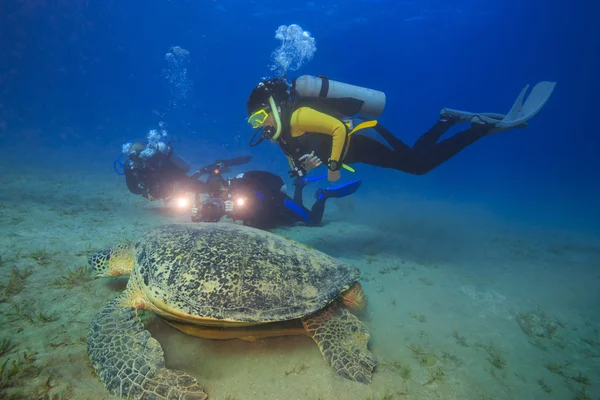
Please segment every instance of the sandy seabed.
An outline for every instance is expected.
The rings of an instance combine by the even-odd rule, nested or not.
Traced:
[[[492,216],[479,221],[461,221],[453,216],[464,214],[464,205],[439,202],[414,201],[406,194],[401,209],[355,223],[351,202],[330,203],[323,228],[283,227],[275,232],[329,254],[360,269],[369,304],[361,318],[371,330],[371,350],[379,363],[370,385],[351,382],[337,376],[327,367],[315,343],[308,337],[276,337],[253,342],[205,340],[181,334],[150,313],[142,315],[148,329],[164,348],[167,367],[184,371],[196,377],[211,399],[584,399],[597,399],[600,394],[600,247],[599,238],[574,232],[511,226]],[[140,236],[147,228],[168,222],[189,223],[188,215],[178,215],[128,193],[120,178],[104,174],[56,174],[39,171],[19,175],[2,174],[0,198],[0,364],[4,365],[0,382],[0,398],[111,399],[91,368],[85,345],[88,324],[94,314],[125,287],[127,278],[90,280],[85,261],[91,252]]]

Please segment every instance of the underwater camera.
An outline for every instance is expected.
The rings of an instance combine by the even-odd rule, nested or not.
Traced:
[[[224,201],[219,197],[211,197],[204,201],[199,208],[197,213],[192,216],[192,222],[218,222],[225,214],[225,210]]]
[[[199,208],[194,207],[191,218],[193,222],[217,222],[226,215],[234,221],[241,221],[246,222],[254,217],[255,207],[252,201],[245,196],[233,195],[226,189],[220,196],[212,196],[202,202]]]

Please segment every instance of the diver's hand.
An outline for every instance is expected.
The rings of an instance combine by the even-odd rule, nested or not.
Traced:
[[[225,212],[232,212],[234,208],[234,202],[230,200],[225,200],[227,201],[224,201],[225,208]]]
[[[288,174],[291,179],[300,178],[306,175],[307,171],[306,171],[301,167],[296,167],[293,169],[288,171]]]
[[[337,181],[340,179],[341,175],[340,170],[336,170],[336,171],[329,170],[328,173],[328,181],[333,182]]]
[[[308,172],[315,168],[319,167],[322,165],[322,161],[316,156],[314,155],[314,151],[309,154],[305,154],[298,159],[302,162],[302,167]]]

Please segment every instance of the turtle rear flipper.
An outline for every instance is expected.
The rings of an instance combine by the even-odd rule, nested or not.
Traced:
[[[166,369],[161,345],[144,328],[135,308],[122,306],[129,296],[127,291],[107,304],[91,321],[86,342],[90,359],[96,372],[111,394],[132,399],[184,399],[205,400],[207,396],[194,378],[184,372]]]
[[[366,384],[371,382],[372,374],[376,361],[367,347],[370,335],[365,325],[345,308],[331,308],[303,319],[302,322],[308,333],[318,345],[327,363],[340,375],[348,379]]]

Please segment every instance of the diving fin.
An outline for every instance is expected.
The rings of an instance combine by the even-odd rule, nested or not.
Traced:
[[[311,183],[318,181],[327,177],[327,174],[311,177],[307,176],[301,177],[296,177],[294,181],[293,180],[293,185],[296,186],[297,190],[299,189],[301,190],[306,186]]]
[[[455,123],[460,123],[467,122],[483,124],[497,124],[507,117],[503,114],[493,113],[474,113],[451,109],[445,108],[440,111],[440,119],[451,119],[455,120]],[[506,131],[515,128],[523,128],[527,127],[527,123],[522,123],[518,125],[510,128],[493,128],[488,134],[498,133],[502,131]]]
[[[487,118],[485,119],[499,121],[506,117],[504,114],[492,113],[475,113],[458,110],[447,108],[443,108],[440,112],[440,119],[451,119],[456,120],[457,123],[470,122],[474,117],[479,116],[483,116]]]
[[[318,200],[325,198],[325,199],[334,198],[341,198],[353,194],[360,186],[362,182],[361,180],[354,180],[340,185],[329,187],[324,189],[320,189],[316,192],[315,196]]]
[[[522,103],[529,85],[525,86],[516,100],[508,114],[501,121],[497,122],[495,127],[490,134],[501,132],[517,127],[525,123],[538,114],[549,99],[556,85],[556,82],[542,81],[534,86],[524,103]]]
[[[524,103],[525,95],[530,85],[527,85],[523,88],[507,115],[492,113],[474,113],[446,108],[443,108],[440,113],[441,118],[448,118],[457,120],[457,122],[468,122],[486,124],[493,124],[494,128],[488,133],[491,134],[507,131],[514,128],[522,128],[526,127],[529,120],[539,113],[550,97],[556,85],[556,82],[542,81],[535,85]]]
[[[321,175],[312,177],[307,176],[300,178],[299,179],[303,181],[306,184],[313,182],[318,181],[327,177],[327,174],[323,174],[325,175]]]

